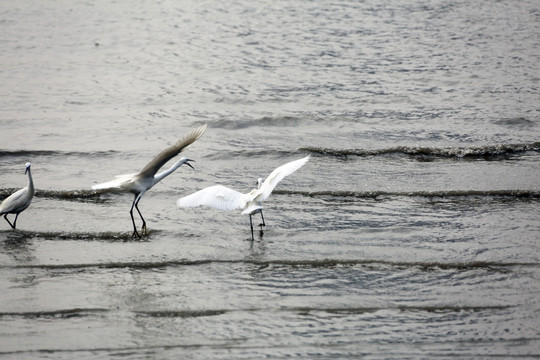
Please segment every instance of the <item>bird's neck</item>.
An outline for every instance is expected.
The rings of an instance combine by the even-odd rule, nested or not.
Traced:
[[[164,178],[169,175],[182,165],[182,163],[176,163],[170,168],[169,169],[155,175],[154,178],[154,184],[160,181]]]
[[[34,193],[34,186],[32,177],[30,168],[27,172],[28,174],[28,188],[30,192]]]

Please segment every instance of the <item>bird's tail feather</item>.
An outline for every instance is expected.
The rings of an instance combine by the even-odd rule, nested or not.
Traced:
[[[121,188],[123,184],[132,179],[135,174],[128,174],[124,175],[119,175],[115,177],[115,179],[110,181],[94,185],[92,187],[93,190],[115,189],[119,189]]]

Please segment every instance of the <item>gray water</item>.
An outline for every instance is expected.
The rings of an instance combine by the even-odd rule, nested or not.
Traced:
[[[0,357],[8,359],[260,359],[434,359],[540,358],[540,65],[540,7],[536,1],[303,1],[181,1],[81,2],[50,0],[35,2],[0,2],[0,200],[27,183],[23,165],[30,160],[37,192],[31,206],[20,215],[15,232],[0,218]],[[93,192],[91,186],[120,174],[139,171],[150,159],[190,130],[207,122],[206,134],[182,153],[195,161],[195,170],[183,166],[148,192],[139,205],[151,231],[143,240],[131,239],[130,194]],[[308,164],[282,181],[265,204],[266,228],[251,243],[248,216],[206,208],[177,209],[177,198],[218,183],[246,193],[279,165],[309,155]]]

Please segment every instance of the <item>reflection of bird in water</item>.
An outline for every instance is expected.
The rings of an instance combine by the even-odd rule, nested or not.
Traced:
[[[307,157],[294,161],[288,163],[277,168],[262,183],[262,178],[258,178],[258,188],[244,194],[221,185],[217,185],[206,188],[185,197],[179,199],[176,204],[180,207],[194,207],[202,205],[213,207],[222,210],[231,210],[238,209],[243,210],[242,214],[246,214],[250,216],[250,221],[252,240],[254,240],[253,233],[252,215],[260,212],[262,221],[261,226],[266,226],[262,212],[262,202],[269,197],[276,185],[286,176],[290,175],[301,167],[309,160],[309,155]]]
[[[178,160],[172,167],[165,171],[158,173],[157,172],[164,164],[181,152],[184,148],[192,143],[202,136],[206,129],[206,124],[194,130],[174,144],[160,153],[142,169],[139,173],[116,176],[114,180],[92,186],[93,190],[100,190],[104,189],[124,191],[134,193],[134,198],[130,211],[134,230],[132,236],[141,237],[137,231],[133,214],[133,208],[135,207],[143,222],[142,230],[144,236],[146,233],[146,223],[138,207],[138,203],[146,191],[153,187],[157,183],[170,174],[184,163],[193,168],[188,161],[194,161],[183,157]]]
[[[35,192],[30,167],[31,169],[31,163],[27,162],[25,166],[25,174],[28,173],[28,186],[15,192],[0,203],[0,215],[4,215],[5,220],[9,223],[12,228],[15,229],[18,216],[23,211],[29,206],[31,202]],[[8,214],[16,214],[13,224],[9,220],[7,217]]]

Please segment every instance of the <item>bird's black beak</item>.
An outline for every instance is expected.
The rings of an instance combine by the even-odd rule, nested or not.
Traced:
[[[185,163],[187,165],[193,169],[195,168],[189,163],[189,161],[193,161],[195,160],[187,159]]]

